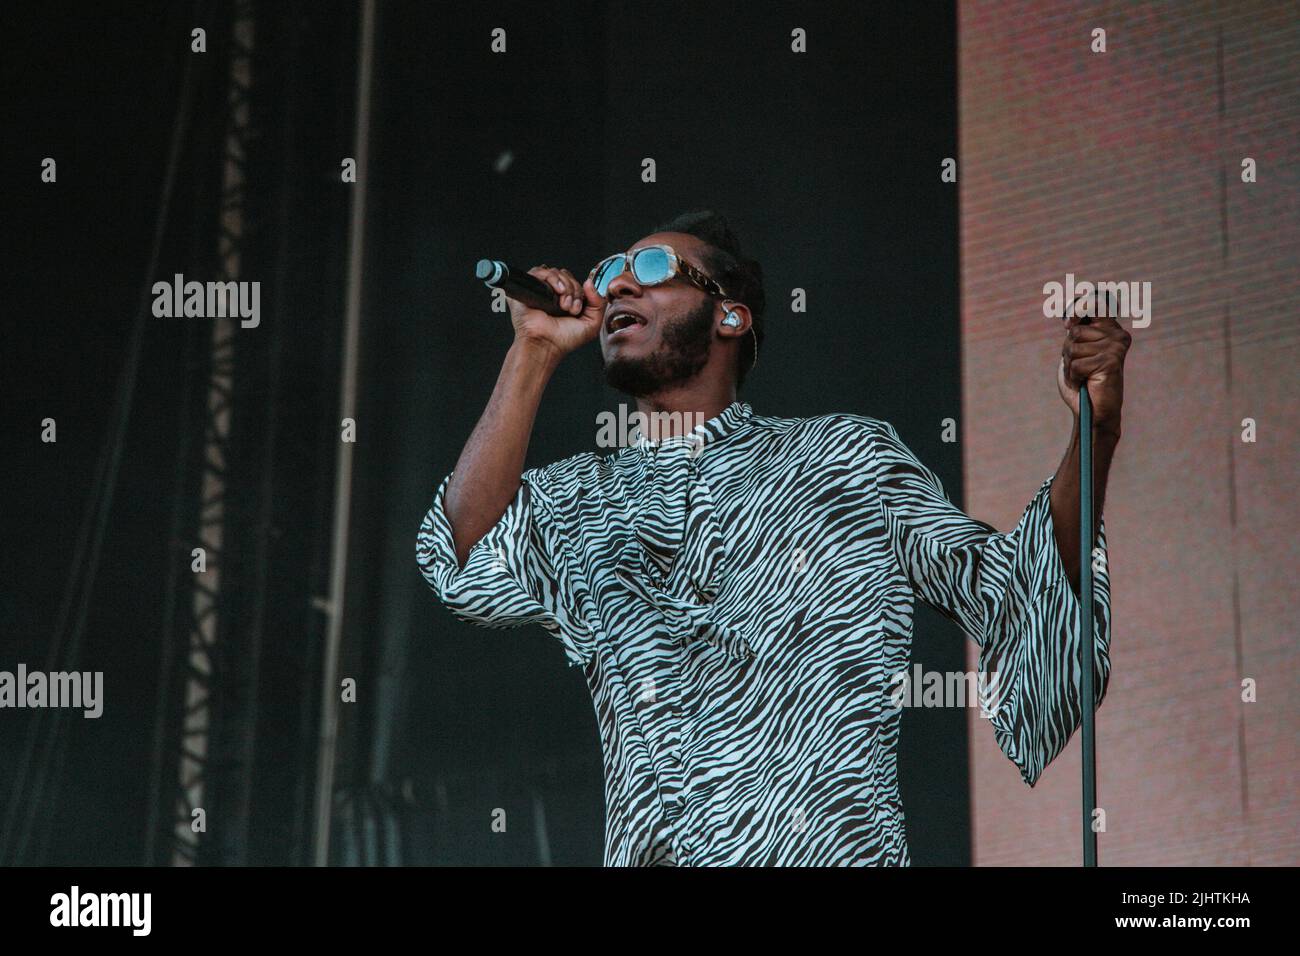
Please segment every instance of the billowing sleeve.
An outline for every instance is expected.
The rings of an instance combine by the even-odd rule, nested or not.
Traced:
[[[979,645],[978,671],[988,683],[987,706],[996,741],[1031,788],[1081,723],[1079,600],[1069,582],[1056,545],[1050,502],[1051,477],[1040,486],[1014,529],[1006,534],[970,517],[948,501],[937,477],[915,457],[888,422],[880,422],[873,443],[876,489],[890,546],[915,595],[958,624]],[[1098,705],[1106,692],[1110,669],[1110,594],[1104,518],[1093,550],[1094,628],[1094,671]]]
[[[417,538],[417,562],[423,576],[442,603],[460,620],[486,627],[516,628],[535,622],[559,638],[571,666],[583,664],[591,657],[592,635],[579,609],[570,577],[563,521],[555,514],[539,470],[525,471],[519,491],[499,520],[471,549],[464,568],[458,565],[451,526],[443,505],[451,474],[444,478],[420,527]]]

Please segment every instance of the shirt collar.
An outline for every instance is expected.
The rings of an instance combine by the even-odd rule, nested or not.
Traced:
[[[641,456],[652,455],[660,451],[685,450],[689,457],[694,457],[708,447],[740,429],[751,420],[753,413],[750,404],[740,401],[733,401],[717,415],[697,426],[690,432],[684,435],[667,437],[658,441],[653,441],[637,433],[630,443]]]

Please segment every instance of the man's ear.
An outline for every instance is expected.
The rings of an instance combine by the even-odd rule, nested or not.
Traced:
[[[723,299],[721,303],[718,326],[720,334],[730,337],[740,337],[748,333],[752,323],[752,316],[748,307],[743,304],[731,299]],[[727,323],[726,318],[729,311],[740,322],[734,325]]]

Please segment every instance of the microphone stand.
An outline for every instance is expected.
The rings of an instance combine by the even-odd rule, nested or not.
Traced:
[[[1096,806],[1096,775],[1094,721],[1095,708],[1093,580],[1092,575],[1093,484],[1092,447],[1092,406],[1085,381],[1079,390],[1080,434],[1080,527],[1081,531],[1080,578],[1080,639],[1082,726],[1082,787],[1083,867],[1097,867],[1097,836],[1093,824],[1093,813]]]
[[[1080,590],[1079,596],[1082,735],[1081,744],[1083,867],[1097,867],[1097,835],[1092,823],[1096,806],[1095,712],[1095,684],[1094,663],[1095,653],[1092,561],[1093,531],[1093,443],[1092,427],[1093,411],[1086,381],[1079,387],[1080,469],[1079,487],[1080,505]],[[1107,295],[1107,303],[1111,312],[1102,314],[1115,315],[1114,295]],[[1088,324],[1089,315],[1081,324]],[[1100,296],[1095,303],[1100,307]]]

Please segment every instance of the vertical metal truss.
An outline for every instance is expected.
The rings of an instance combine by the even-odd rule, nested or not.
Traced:
[[[203,447],[198,484],[198,514],[193,537],[175,560],[187,560],[176,580],[181,605],[188,604],[188,615],[180,622],[187,632],[182,654],[173,654],[173,665],[180,668],[181,709],[164,713],[162,721],[180,719],[179,736],[173,728],[159,726],[160,737],[179,747],[177,753],[163,755],[162,767],[176,767],[169,818],[163,823],[164,852],[149,851],[150,861],[185,867],[197,863],[215,821],[205,817],[205,830],[195,831],[194,810],[202,809],[206,816],[215,773],[247,772],[251,769],[216,765],[213,752],[220,708],[233,704],[252,707],[256,704],[223,686],[233,678],[219,647],[229,634],[230,581],[227,574],[228,490],[231,483],[231,432],[235,386],[234,340],[237,317],[235,303],[227,302],[226,316],[212,319],[203,425]],[[234,3],[229,39],[225,125],[217,244],[218,264],[216,280],[227,283],[240,280],[246,229],[247,150],[253,133],[249,98],[253,79],[254,4],[249,0]],[[203,548],[207,569],[200,573],[189,572],[188,558],[194,548]],[[174,686],[174,675],[163,674],[163,686]],[[258,660],[245,660],[243,666],[256,669]]]

